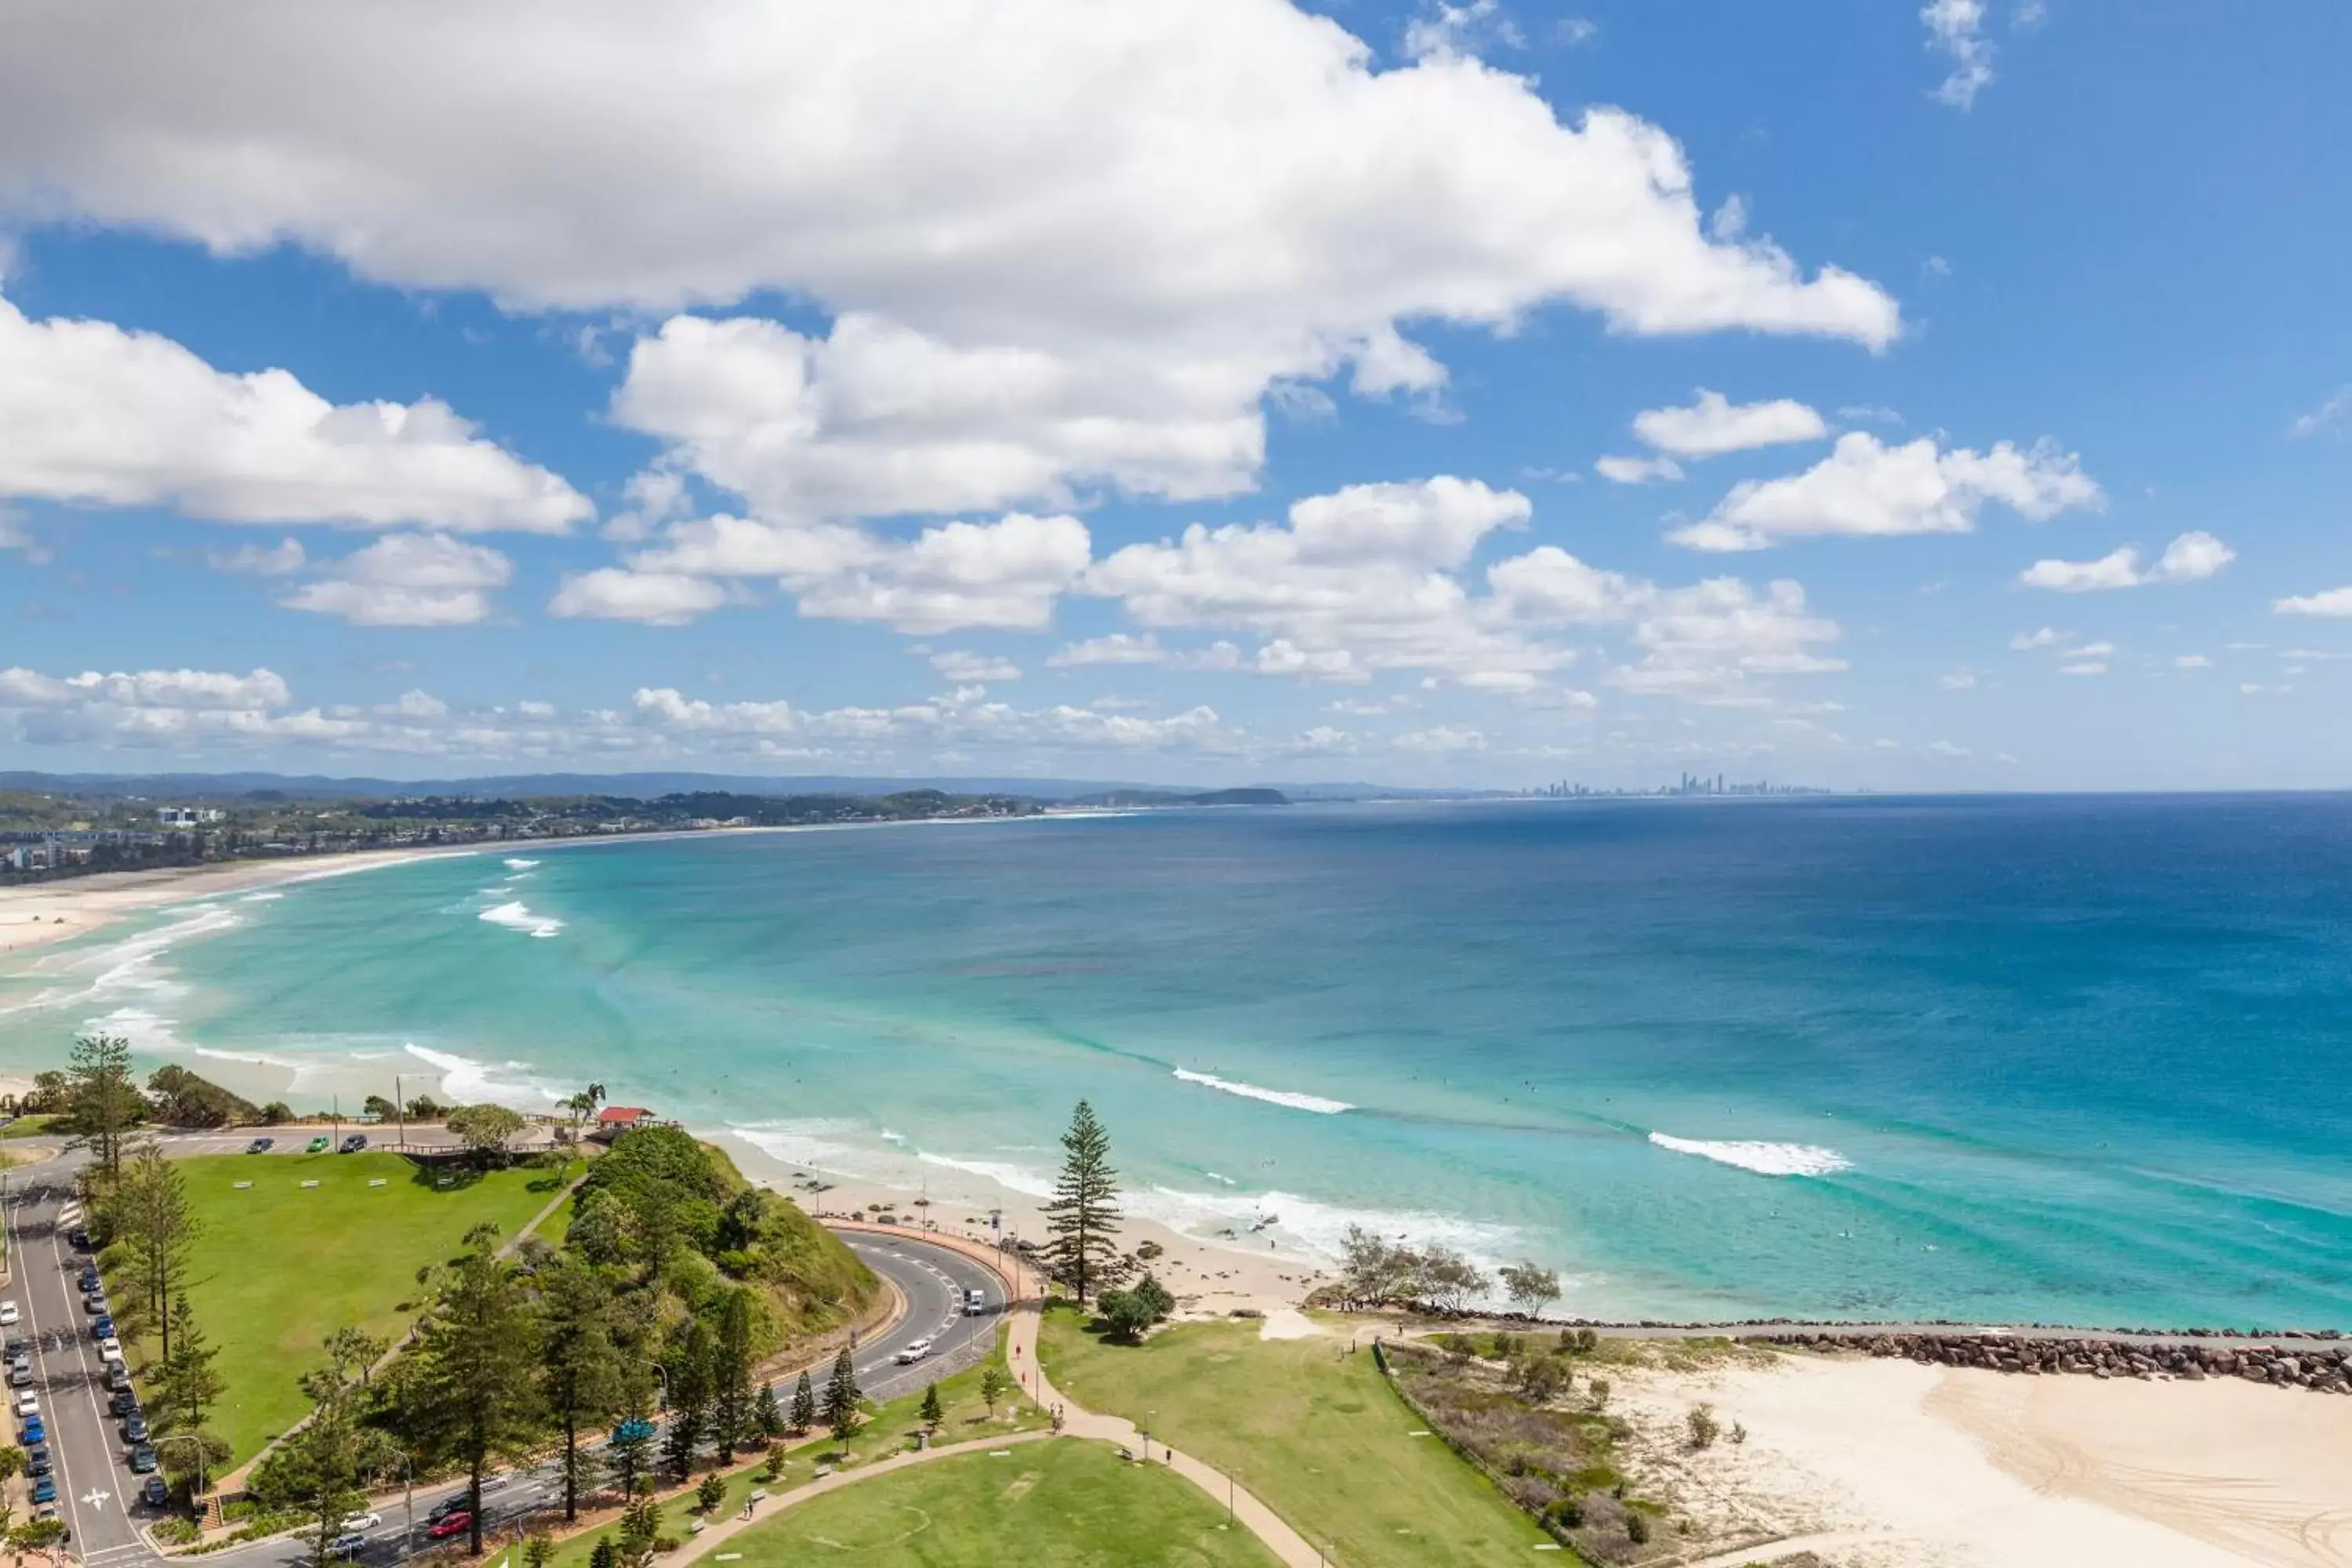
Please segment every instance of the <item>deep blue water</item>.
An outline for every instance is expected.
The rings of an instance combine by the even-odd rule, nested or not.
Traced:
[[[190,917],[226,930],[180,938],[150,961],[61,953],[0,1018],[0,1051],[28,1061],[80,1018],[115,1014],[154,1049],[266,1058],[320,1095],[391,1079],[519,1096],[591,1079],[705,1126],[738,1128],[783,1158],[976,1194],[982,1175],[1035,1189],[1071,1101],[1084,1093],[1106,1116],[1139,1211],[1289,1248],[1326,1247],[1349,1219],[1558,1266],[1576,1285],[1567,1307],[1597,1314],[1942,1316],[2117,1323],[2352,1324],[2352,798],[2268,797],[1885,799],[1312,807],[623,844],[425,864],[316,882]],[[1293,1098],[1273,1102],[1177,1076],[1177,1069]]]

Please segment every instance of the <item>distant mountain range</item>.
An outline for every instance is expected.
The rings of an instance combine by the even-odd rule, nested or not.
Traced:
[[[1133,782],[969,775],[904,777],[846,775],[756,776],[696,773],[544,773],[422,780],[286,775],[270,773],[119,774],[0,772],[0,789],[79,795],[199,800],[253,796],[257,793],[305,798],[390,797],[429,795],[501,797],[600,795],[648,800],[673,795],[715,792],[772,796],[835,794],[875,795],[926,787],[961,795],[1004,795],[1060,803],[1094,805],[1272,804],[1275,800],[1464,799],[1500,794],[1493,791],[1402,788],[1362,783],[1267,784],[1239,789],[1204,789]]]

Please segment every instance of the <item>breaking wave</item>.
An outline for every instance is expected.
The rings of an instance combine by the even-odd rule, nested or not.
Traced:
[[[478,919],[523,932],[534,938],[553,938],[563,929],[564,921],[554,917],[536,915],[520,900],[512,900],[493,906],[481,911]]]
[[[1181,1081],[1196,1084],[1233,1095],[1320,1114],[1336,1115],[1354,1109],[1349,1103],[1308,1094],[1268,1089],[1180,1068],[1174,1069],[1173,1076]]]
[[[1690,1154],[1761,1174],[1774,1176],[1822,1176],[1853,1168],[1851,1161],[1836,1151],[1818,1146],[1760,1141],[1704,1141],[1685,1139],[1653,1131],[1648,1135],[1648,1142],[1675,1152]]]

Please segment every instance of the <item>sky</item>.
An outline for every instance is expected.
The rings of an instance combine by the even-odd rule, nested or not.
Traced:
[[[446,3],[155,7],[31,0],[0,23],[0,754],[42,771],[249,770],[432,777],[531,770],[1027,774],[1203,784],[1350,779],[1427,785],[1651,784],[1685,772],[1885,791],[2340,787],[2352,767],[2352,311],[2345,308],[2352,9],[2312,0],[2251,7],[2045,0],[1818,5],[1112,3]]]

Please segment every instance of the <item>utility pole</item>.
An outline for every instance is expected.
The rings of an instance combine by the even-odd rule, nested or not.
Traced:
[[[401,1075],[395,1074],[395,1108],[398,1122],[400,1144],[404,1152],[405,1147],[405,1110],[404,1080]]]

